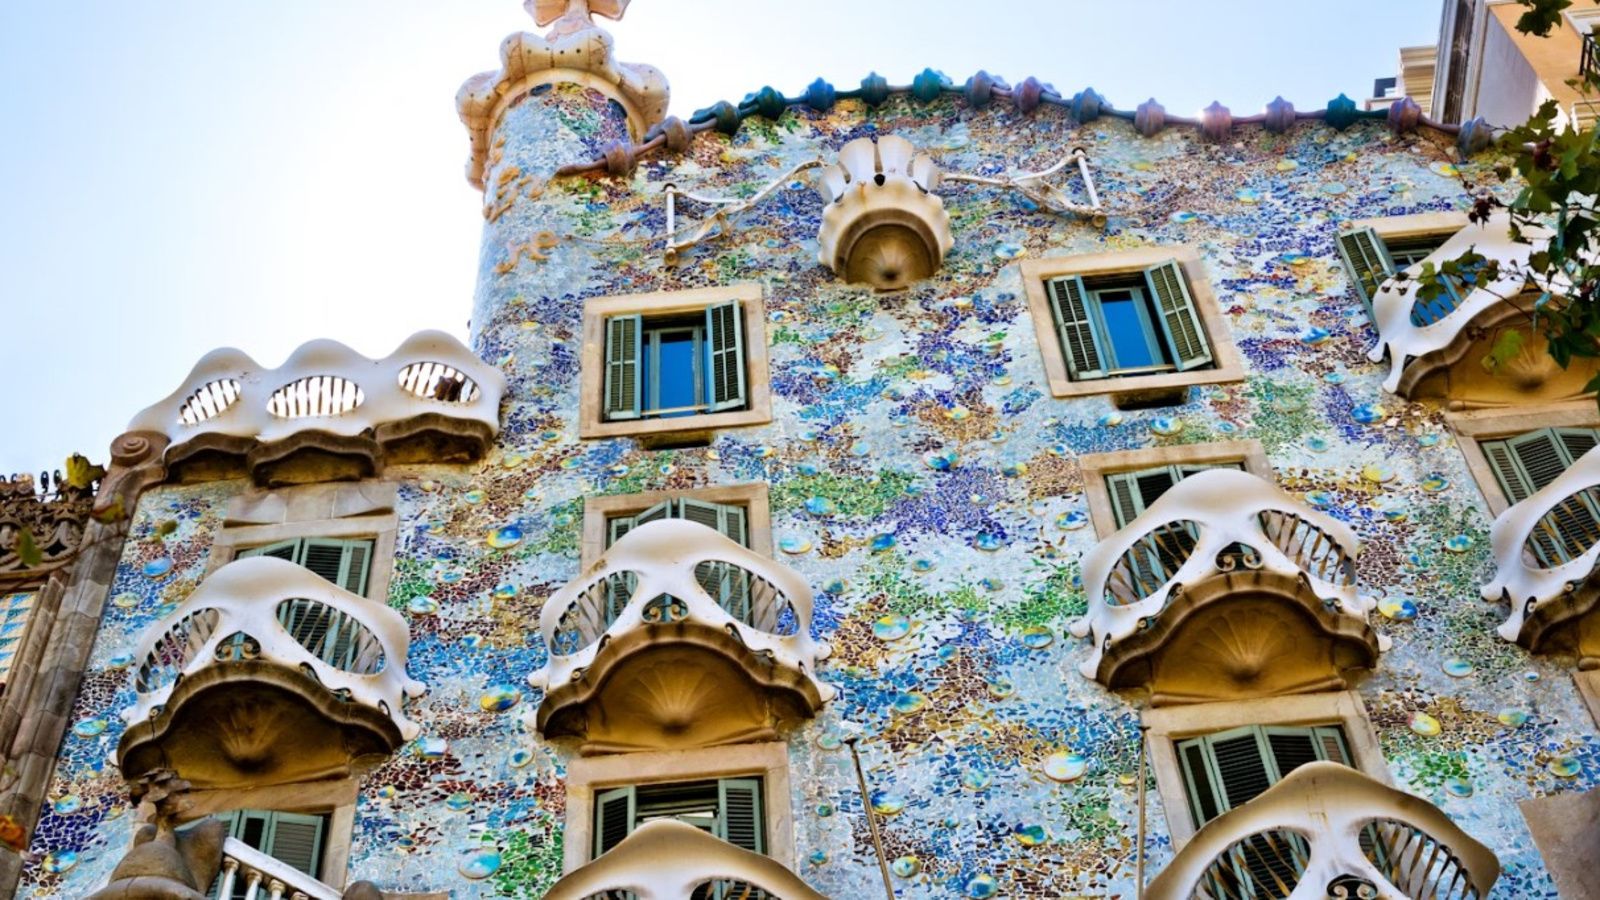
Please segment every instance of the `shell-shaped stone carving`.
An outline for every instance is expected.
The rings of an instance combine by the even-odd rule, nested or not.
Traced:
[[[866,283],[880,290],[896,290],[936,273],[953,242],[948,215],[937,191],[942,173],[929,157],[917,153],[911,142],[892,134],[877,138],[858,138],[841,148],[837,164],[823,171],[820,189],[826,203],[819,235],[819,261],[851,283]]]

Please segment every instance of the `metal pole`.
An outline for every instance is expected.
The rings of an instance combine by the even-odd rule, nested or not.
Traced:
[[[1089,207],[1099,210],[1100,204],[1088,163],[1088,157],[1086,152],[1082,147],[1074,149],[1073,154],[1076,159],[1081,176],[1084,182],[1089,200]]]
[[[1138,842],[1136,848],[1136,900],[1143,900],[1145,887],[1146,796],[1146,767],[1147,747],[1146,732],[1148,727],[1141,723],[1140,730],[1137,807],[1138,825]]]
[[[892,886],[890,869],[883,848],[875,816],[871,806],[870,795],[857,748],[857,737],[852,736],[844,739],[844,743],[849,746],[858,780],[861,796],[866,817],[888,900],[895,900],[895,894]]]

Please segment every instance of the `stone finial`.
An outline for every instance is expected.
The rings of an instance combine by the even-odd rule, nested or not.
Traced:
[[[1324,121],[1329,125],[1337,130],[1344,130],[1358,120],[1360,116],[1354,101],[1342,93],[1329,102],[1324,113]]]
[[[482,189],[492,131],[505,111],[542,84],[575,83],[599,91],[622,105],[635,141],[664,119],[671,89],[662,73],[651,65],[620,63],[614,57],[612,36],[593,22],[592,14],[620,20],[629,0],[525,0],[524,5],[540,26],[551,26],[545,37],[525,32],[509,36],[501,43],[501,69],[472,76],[457,93],[458,114],[468,129],[473,152],[467,168],[468,181]]]
[[[1071,113],[1074,120],[1080,123],[1088,123],[1098,119],[1103,110],[1110,106],[1102,95],[1098,94],[1092,87],[1087,87],[1072,97],[1071,106]]]
[[[1296,116],[1293,104],[1279,96],[1267,105],[1264,124],[1265,128],[1270,132],[1278,134],[1286,133],[1293,126]]]
[[[1040,104],[1045,87],[1037,78],[1030,76],[1013,90],[1013,101],[1019,111],[1025,114],[1031,114]]]
[[[992,100],[996,79],[985,71],[981,70],[968,79],[964,86],[964,95],[968,104],[975,108],[981,108],[985,106]]]
[[[1387,115],[1387,121],[1391,129],[1397,134],[1406,134],[1416,131],[1422,116],[1422,111],[1419,105],[1409,96],[1401,98],[1390,105]]]
[[[1486,150],[1493,142],[1493,129],[1484,117],[1478,117],[1462,123],[1458,137],[1458,148],[1464,158]]]
[[[858,137],[841,148],[837,165],[823,171],[821,190],[826,203],[819,235],[819,261],[852,283],[867,283],[880,290],[897,290],[936,272],[953,243],[944,203],[935,193],[942,175],[929,156],[918,154],[909,140],[888,134],[876,140]]]
[[[1200,122],[1201,131],[1204,137],[1215,142],[1225,141],[1231,133],[1232,119],[1230,110],[1222,105],[1217,100],[1202,111]]]
[[[1163,130],[1165,123],[1165,109],[1153,97],[1137,107],[1134,120],[1135,129],[1144,137],[1151,137]]]

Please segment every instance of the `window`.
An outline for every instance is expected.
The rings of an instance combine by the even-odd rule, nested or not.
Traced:
[[[586,437],[680,433],[770,421],[770,402],[767,395],[764,319],[759,286],[747,286],[601,298],[586,303],[580,433]]]
[[[1190,810],[1197,824],[1204,824],[1222,813],[1247,803],[1299,766],[1312,761],[1327,760],[1351,765],[1342,730],[1336,725],[1304,727],[1261,726],[1253,725],[1180,741],[1177,746],[1190,802]]]
[[[1432,233],[1385,239],[1372,227],[1364,227],[1341,233],[1339,237],[1340,252],[1352,281],[1367,310],[1369,319],[1373,318],[1373,299],[1383,282],[1423,261],[1453,236],[1454,232]],[[1410,317],[1413,324],[1420,327],[1436,323],[1459,307],[1464,297],[1470,290],[1459,277],[1447,276],[1440,279],[1441,292],[1428,300],[1418,299],[1414,302]]]
[[[339,669],[351,669],[364,651],[360,641],[365,628],[355,619],[332,607],[308,600],[295,600],[281,605],[277,612],[278,621],[297,641],[326,663]],[[268,556],[283,559],[305,567],[328,581],[353,593],[364,596],[374,541],[302,538],[238,551],[237,557]],[[253,656],[252,641],[243,634],[233,636],[230,646],[235,660]]]
[[[1124,528],[1175,484],[1192,474],[1210,469],[1223,468],[1244,471],[1243,461],[1222,462],[1170,465],[1107,475],[1105,479],[1118,529]]]
[[[217,813],[215,817],[227,823],[229,836],[314,878],[320,877],[328,816],[246,809]],[[235,882],[231,896],[225,900],[244,900],[248,886],[242,878]],[[212,888],[212,896],[217,897],[220,885]]]
[[[748,512],[742,505],[712,503],[686,497],[663,501],[635,514],[608,516],[606,520],[606,543],[607,547],[637,526],[661,519],[675,518],[689,520],[716,530],[742,546],[749,547],[749,535],[747,525]]]
[[[616,787],[597,793],[595,804],[594,856],[598,857],[622,841],[635,828],[652,820],[670,818],[685,822],[739,847],[759,853],[765,852],[762,806],[762,781],[758,778],[724,778],[697,782]]]
[[[1479,442],[1481,451],[1487,459],[1500,488],[1511,503],[1519,502],[1551,483],[1578,459],[1600,443],[1600,428],[1543,428],[1512,437]],[[1590,489],[1565,500],[1544,517],[1531,535],[1536,558],[1546,567],[1561,565],[1583,554],[1600,539],[1600,490]]]
[[[1228,468],[1246,471],[1269,480],[1275,477],[1261,444],[1253,439],[1082,455],[1079,460],[1092,523],[1098,535],[1104,539],[1129,524],[1168,489],[1188,475],[1211,468]]]
[[[309,569],[330,582],[352,593],[365,596],[374,542],[370,540],[350,540],[315,538],[300,538],[239,550],[235,558],[258,556],[268,556],[286,560]]]
[[[1242,369],[1228,335],[1225,320],[1206,281],[1198,253],[1190,248],[1155,247],[1143,250],[1023,261],[1022,274],[1053,395],[1060,398],[1110,392],[1121,405],[1183,402],[1190,385],[1242,380]]]
[[[754,553],[770,556],[772,552],[768,486],[763,482],[668,491],[654,491],[635,494],[593,495],[585,498],[585,505],[581,556],[584,570],[594,564],[605,550],[628,530],[640,524],[662,517],[691,519],[719,531]]]

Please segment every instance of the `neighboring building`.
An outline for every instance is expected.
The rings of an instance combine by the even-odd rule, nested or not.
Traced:
[[[503,69],[470,79],[457,96],[486,220],[470,347],[427,331],[378,361],[314,340],[274,370],[222,349],[129,425],[95,502],[128,538],[107,582],[74,580],[85,641],[63,647],[59,667],[81,689],[47,695],[16,740],[48,759],[8,793],[29,848],[0,867],[21,897],[233,897],[870,898],[1034,896],[1178,897],[1595,897],[1600,803],[1600,579],[1600,416],[1583,371],[1556,369],[1538,340],[1491,372],[1481,362],[1500,331],[1521,323],[1522,283],[1456,284],[1421,304],[1399,271],[1473,248],[1508,264],[1536,249],[1509,241],[1505,220],[1468,225],[1469,185],[1493,169],[1480,130],[1435,127],[1408,101],[1369,114],[1343,96],[1311,114],[1279,101],[1246,120],[1215,104],[1197,120],[981,73],[960,84],[926,70],[905,86],[771,88],[676,119],[660,71],[618,62],[589,11],[621,17],[621,0],[528,4],[549,35],[515,34],[501,45]]]
[[[1414,98],[1425,114],[1443,123],[1458,124],[1480,118],[1497,129],[1521,125],[1546,101],[1555,100],[1561,125],[1588,127],[1600,110],[1600,98],[1584,94],[1571,83],[1600,69],[1600,41],[1592,32],[1600,20],[1600,1],[1574,0],[1548,36],[1538,37],[1517,32],[1516,22],[1527,9],[1513,0],[1444,0],[1438,44],[1431,46],[1407,47],[1400,50],[1396,95]],[[1367,103],[1370,110],[1386,99],[1381,95]]]

